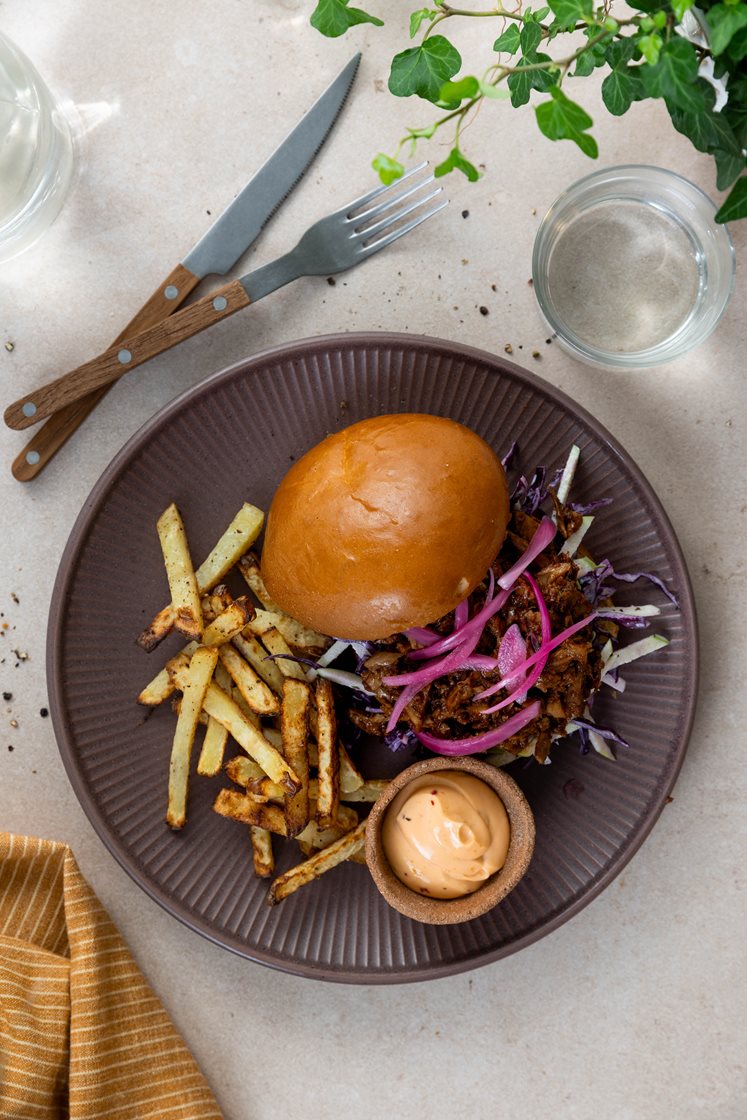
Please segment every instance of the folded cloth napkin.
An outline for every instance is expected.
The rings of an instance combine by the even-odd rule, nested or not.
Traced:
[[[83,1120],[221,1120],[221,1111],[188,1049],[134,961],[115,926],[81,874],[68,845],[0,832],[0,1117],[4,1120],[31,1120],[62,1117]]]

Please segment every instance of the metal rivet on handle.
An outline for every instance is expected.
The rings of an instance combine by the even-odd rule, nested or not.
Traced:
[[[27,464],[33,466],[38,464],[41,457],[39,452],[35,451],[28,451],[25,457]]]
[[[224,296],[218,296],[213,299],[212,304],[216,311],[222,311],[226,309],[228,301]]]
[[[164,290],[164,295],[166,299],[172,300],[176,299],[179,293],[178,288],[173,285],[168,285]]]
[[[126,364],[130,362],[132,358],[131,352],[127,349],[121,349],[118,353],[117,357],[121,364]]]
[[[24,416],[29,417],[33,417],[37,411],[37,407],[32,401],[28,401],[22,405],[22,412]]]

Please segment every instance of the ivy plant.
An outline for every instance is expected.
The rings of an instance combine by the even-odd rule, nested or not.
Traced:
[[[593,0],[551,0],[536,10],[522,2],[507,10],[501,3],[488,7],[460,8],[441,0],[432,0],[429,5],[408,13],[403,31],[411,43],[392,58],[388,86],[394,96],[421,98],[438,110],[428,125],[409,128],[392,155],[378,154],[372,164],[386,184],[403,174],[401,154],[450,127],[452,139],[450,154],[434,169],[437,177],[457,170],[474,182],[480,173],[463,149],[463,125],[483,100],[504,98],[517,108],[528,103],[533,92],[534,115],[541,132],[551,140],[571,140],[591,159],[599,155],[591,118],[577,99],[578,81],[599,69],[605,72],[601,89],[604,105],[613,116],[623,116],[634,102],[652,98],[662,99],[674,127],[691,140],[696,149],[714,156],[717,189],[730,192],[716,215],[720,223],[747,217],[747,0],[700,0],[696,9],[692,0],[630,0],[626,6],[607,0],[600,6]],[[325,36],[336,37],[363,23],[381,26],[384,20],[344,0],[317,0],[310,23]],[[490,63],[479,75],[463,71],[463,59],[447,34],[454,20],[484,19]],[[684,19],[695,20],[698,35],[685,35]],[[716,100],[719,86],[726,91],[726,103]]]

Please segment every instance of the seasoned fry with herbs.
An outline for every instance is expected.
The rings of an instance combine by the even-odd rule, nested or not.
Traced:
[[[294,792],[301,786],[299,781],[280,753],[247,718],[232,698],[214,683],[210,683],[204,697],[203,705],[208,715],[213,717],[225,727],[228,732],[263,769],[268,777],[282,785],[287,792]],[[175,669],[174,676],[178,688],[182,688],[188,679],[186,670],[182,667]]]
[[[203,635],[203,644],[207,646],[219,646],[224,644],[240,633],[254,615],[254,608],[246,595],[232,601],[206,628]]]
[[[362,821],[355,828],[312,856],[304,862],[277,877],[271,885],[267,901],[275,905],[304,885],[312,881],[361,850],[364,846],[366,822]]]
[[[188,638],[198,640],[202,633],[202,612],[199,592],[182,519],[176,505],[172,503],[161,515],[157,522],[157,530],[162,549],[174,615],[174,627]]]
[[[263,715],[276,715],[280,710],[280,702],[277,696],[261,677],[243,658],[234,645],[226,644],[219,648],[220,660],[247,704],[254,711]]]
[[[217,651],[200,647],[194,653],[186,673],[181,704],[172,746],[169,774],[167,821],[172,828],[182,828],[186,821],[186,807],[190,760],[196,729],[202,710],[204,698],[212,677],[217,660]]]
[[[311,700],[311,688],[304,682],[289,678],[284,683],[281,717],[281,730],[283,755],[298,777],[301,784],[299,790],[294,795],[286,795],[284,805],[288,835],[295,836],[305,828],[310,818],[309,788],[308,717]]]
[[[275,868],[274,855],[272,845],[272,834],[266,829],[251,825],[250,830],[254,870],[256,875],[261,878],[270,878],[274,874]]]
[[[316,700],[318,731],[317,739],[318,761],[318,796],[316,818],[319,824],[323,827],[335,824],[340,800],[340,759],[337,742],[336,721],[332,688],[329,681],[319,677],[316,683],[315,696]]]
[[[248,503],[244,504],[207,557],[196,571],[195,576],[199,593],[203,594],[217,585],[258,537],[264,522],[264,515],[262,511]],[[175,612],[172,602],[161,610],[138,639],[138,644],[147,651],[152,650],[175,626]]]
[[[218,792],[213,808],[221,815],[240,822],[262,828],[282,836],[287,836],[284,813],[280,806],[257,800],[250,794],[228,789],[223,789]]]

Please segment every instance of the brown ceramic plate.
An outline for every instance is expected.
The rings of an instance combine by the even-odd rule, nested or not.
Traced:
[[[692,594],[682,554],[663,508],[636,466],[604,428],[560,391],[500,358],[448,342],[381,333],[323,337],[276,348],[213,377],[170,404],[134,436],[103,474],[83,508],[64,553],[52,600],[48,645],[48,667],[54,724],[63,759],[75,791],[103,842],[132,877],[167,910],[206,937],[248,958],[301,975],[348,982],[387,983],[438,977],[485,964],[532,943],[578,912],[616,876],[644,840],[662,809],[683,759],[696,701],[697,637]],[[620,601],[653,600],[664,607],[658,628],[672,639],[666,651],[626,668],[627,690],[596,705],[597,720],[610,722],[630,744],[614,764],[595,755],[582,756],[573,740],[555,748],[551,766],[513,764],[511,771],[530,801],[537,827],[535,858],[521,883],[494,911],[465,925],[431,927],[404,918],[382,900],[363,865],[344,865],[272,909],[265,904],[266,886],[249,873],[246,830],[212,812],[211,803],[222,778],[192,781],[188,827],[175,834],[163,823],[173,713],[159,709],[148,718],[133,698],[180,641],[171,637],[151,656],[135,646],[135,637],[165,600],[166,585],[154,521],[170,501],[178,502],[196,558],[204,556],[244,499],[266,508],[289,463],[330,432],[375,413],[420,410],[454,418],[476,430],[502,454],[517,439],[525,467],[561,465],[573,441],[583,450],[573,494],[577,501],[610,496],[615,505],[600,512],[587,539],[594,555],[608,556],[619,571],[655,570],[679,596],[679,611],[648,586],[627,589]],[[388,755],[389,768],[400,769],[412,759]],[[278,862],[282,870],[291,863],[289,851]]]

